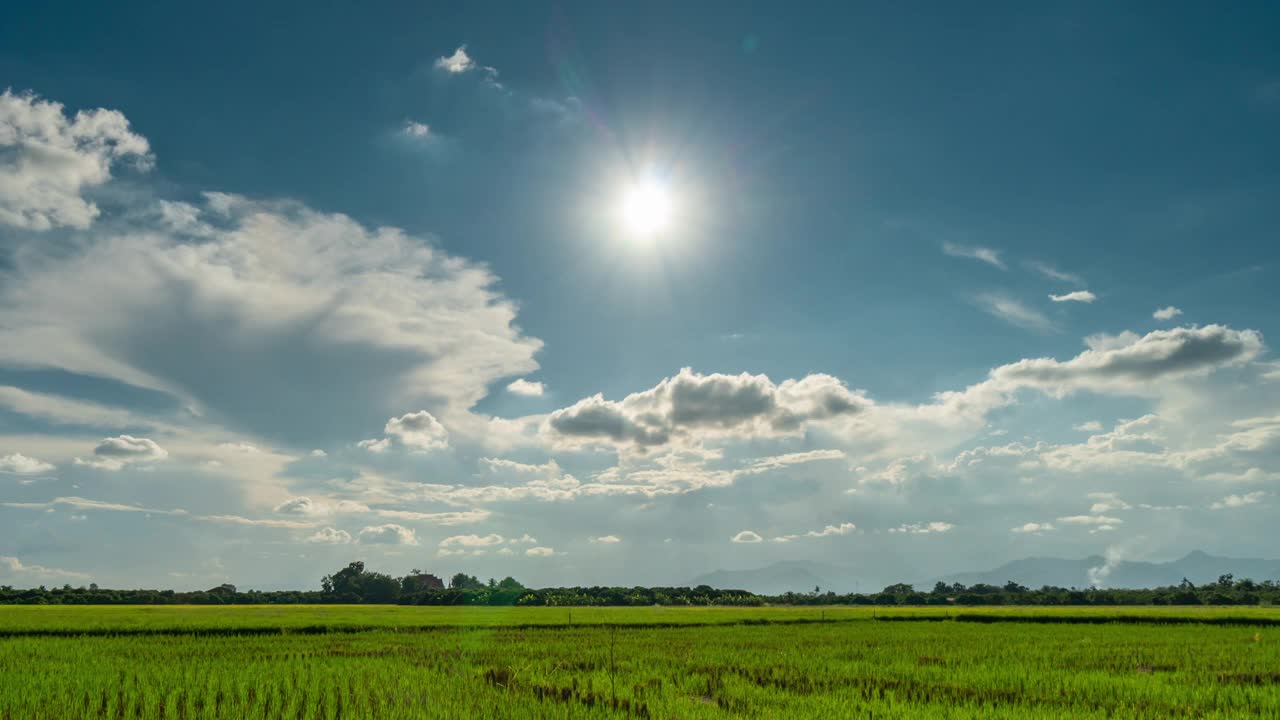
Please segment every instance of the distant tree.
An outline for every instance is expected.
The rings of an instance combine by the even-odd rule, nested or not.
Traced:
[[[476,577],[467,575],[464,573],[457,573],[451,578],[449,588],[459,590],[478,590],[486,587]]]
[[[908,595],[914,592],[914,588],[911,584],[903,583],[897,583],[887,586],[882,592],[883,594],[892,595]]]
[[[347,567],[322,579],[322,587],[326,593],[343,594],[349,593],[358,595],[360,580],[365,571],[365,564],[361,561],[350,562]]]

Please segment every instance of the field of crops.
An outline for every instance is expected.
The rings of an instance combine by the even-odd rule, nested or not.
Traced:
[[[731,718],[1239,718],[1280,716],[1280,611],[1261,609],[1054,609],[893,610],[865,608],[574,608],[571,627],[568,608],[408,608],[363,607],[0,607],[0,718]],[[991,622],[957,622],[966,613]],[[885,616],[922,621],[885,622]],[[1121,621],[1076,624],[1080,619]]]

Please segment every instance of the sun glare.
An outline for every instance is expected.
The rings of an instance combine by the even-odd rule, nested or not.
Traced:
[[[625,192],[620,207],[621,222],[628,233],[642,239],[650,239],[661,233],[670,226],[673,210],[671,197],[666,187],[654,180],[645,180],[636,183]]]

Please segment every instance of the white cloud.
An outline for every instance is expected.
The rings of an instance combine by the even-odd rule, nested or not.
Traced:
[[[274,512],[282,514],[311,515],[325,515],[330,513],[328,507],[312,501],[309,497],[302,496],[292,498],[274,507]]]
[[[358,543],[368,544],[418,545],[418,541],[414,530],[395,524],[386,524],[374,526],[366,526],[358,532]]]
[[[452,55],[439,57],[434,63],[435,67],[451,73],[464,73],[477,67],[476,63],[467,54],[465,45],[461,45],[456,49]]]
[[[0,363],[90,375],[169,393],[203,417],[216,418],[223,427],[255,437],[313,447],[319,441],[343,442],[409,403],[427,403],[431,414],[450,424],[450,417],[482,435],[486,426],[468,412],[497,379],[537,370],[533,357],[542,343],[523,336],[514,324],[515,306],[494,289],[496,278],[485,267],[441,252],[428,241],[391,228],[367,229],[346,216],[318,213],[294,202],[258,203],[239,196],[209,194],[199,209],[205,231],[198,243],[138,215],[128,223],[104,226],[90,242],[72,249],[30,245],[12,259],[16,265],[0,289]],[[102,307],[121,309],[104,315]]]
[[[602,537],[591,538],[590,542],[605,544],[616,544],[621,542],[621,538],[613,535],[600,536]]]
[[[491,511],[483,510],[451,511],[441,512],[424,512],[389,509],[377,509],[371,511],[378,516],[388,519],[423,522],[429,522],[442,526],[452,526],[472,524],[489,519],[492,515]]]
[[[86,461],[79,458],[75,459],[75,463],[103,470],[118,471],[131,464],[150,463],[165,460],[169,453],[151,439],[136,437],[129,435],[121,435],[116,437],[103,439],[94,449],[94,458]]]
[[[1084,280],[1078,275],[1062,271],[1052,266],[1042,262],[1037,261],[1033,261],[1028,264],[1030,268],[1044,276],[1051,279],[1079,286],[1085,284]]]
[[[547,547],[532,547],[525,550],[526,556],[535,557],[550,557],[556,554],[553,548]]]
[[[1061,524],[1084,526],[1090,528],[1089,532],[1092,533],[1112,531],[1119,527],[1124,521],[1114,517],[1102,515],[1077,515],[1060,517],[1056,520]]]
[[[846,522],[838,525],[828,525],[820,530],[812,530],[802,533],[783,535],[772,538],[772,542],[786,543],[801,538],[817,538],[848,535],[855,532],[857,528],[855,524],[850,522]]]
[[[389,438],[383,438],[379,439],[368,439],[357,442],[357,446],[372,453],[378,454],[386,452],[390,448],[391,442]]]
[[[1079,290],[1063,294],[1050,294],[1049,297],[1053,302],[1075,302],[1092,303],[1097,299],[1095,294],[1087,290]]]
[[[384,428],[385,432],[405,446],[417,450],[426,450],[448,447],[448,433],[438,420],[429,412],[423,410],[388,420]]]
[[[51,472],[55,469],[55,465],[18,453],[0,456],[0,472],[25,475],[47,473]]]
[[[1090,348],[1070,360],[1061,361],[1051,358],[1026,359],[992,369],[986,380],[962,391],[939,393],[935,407],[955,412],[984,412],[1012,402],[1012,394],[1021,388],[1033,388],[1058,398],[1080,390],[1140,395],[1145,386],[1160,381],[1203,375],[1220,368],[1244,365],[1258,356],[1264,348],[1260,334],[1252,330],[1239,331],[1220,325],[1152,331],[1143,337],[1129,332],[1116,336],[1091,336],[1088,340]]]
[[[520,378],[508,384],[506,390],[513,394],[530,397],[543,396],[545,388],[543,382],[535,382]]]
[[[317,458],[327,458],[327,452],[321,449],[315,449],[309,452],[309,456]]]
[[[1266,497],[1267,493],[1263,491],[1257,491],[1244,494],[1233,494],[1211,504],[1210,508],[1216,510],[1238,508],[1259,503]]]
[[[1072,429],[1083,432],[1090,432],[1092,433],[1101,432],[1103,429],[1102,423],[1096,420],[1091,420],[1073,426]]]
[[[922,534],[941,533],[948,532],[954,528],[953,524],[947,522],[937,521],[925,523],[914,523],[906,524],[887,530],[891,533]]]
[[[610,401],[598,394],[549,415],[544,428],[558,439],[591,443],[611,442],[619,445],[652,446],[720,434],[771,437],[798,434],[806,424],[858,413],[871,403],[832,376],[816,374],[775,384],[766,375],[699,374],[686,367],[673,377],[664,379],[654,388],[627,396],[621,401]]]
[[[1011,297],[993,293],[987,293],[976,296],[976,300],[979,307],[989,314],[1017,327],[1038,332],[1047,332],[1054,329],[1053,323],[1042,313]]]
[[[490,534],[482,536],[473,534],[447,537],[438,544],[441,549],[448,550],[459,548],[477,548],[488,547],[503,544],[505,541],[504,537],[498,534]]]
[[[0,573],[9,576],[15,576],[23,578],[78,579],[88,579],[88,574],[63,570],[36,565],[27,565],[21,562],[17,557],[9,556],[0,556]]]
[[[217,445],[219,449],[240,453],[249,454],[257,453],[261,452],[259,448],[247,442],[227,442]]]
[[[121,428],[154,425],[154,422],[138,417],[127,411],[55,395],[32,392],[12,386],[0,386],[0,405],[20,414],[36,418],[60,425],[81,425],[111,428]]]
[[[430,127],[426,124],[410,120],[406,120],[401,131],[406,136],[417,139],[424,139],[430,136]]]
[[[310,543],[327,544],[350,544],[353,540],[352,536],[346,531],[329,527],[324,527],[306,539],[306,542]]]
[[[307,529],[315,526],[314,522],[272,519],[261,519],[249,518],[237,515],[227,515],[194,515],[193,519],[205,521],[247,526],[295,529]]]
[[[1097,492],[1093,493],[1089,493],[1088,497],[1096,502],[1090,507],[1090,513],[1098,515],[1119,510],[1122,511],[1133,509],[1131,505],[1118,497],[1116,493],[1108,492]]]
[[[180,509],[166,510],[92,500],[73,496],[68,497],[58,497],[46,502],[23,503],[19,502],[5,502],[0,505],[7,507],[30,509],[49,509],[57,507],[64,507],[82,511],[90,510],[141,513],[167,515],[188,515],[187,511]]]
[[[63,226],[84,229],[99,215],[98,206],[81,196],[85,190],[101,185],[110,180],[112,167],[124,161],[131,161],[142,170],[149,166],[150,150],[146,139],[132,132],[124,115],[116,111],[104,109],[80,111],[72,118],[67,117],[61,104],[40,99],[31,94],[15,94],[7,90],[0,97],[0,223],[20,228],[41,231]]]
[[[764,539],[758,534],[749,530],[745,530],[738,533],[731,538],[731,541],[735,543],[748,544],[760,543]]]
[[[978,246],[967,246],[948,242],[943,244],[943,252],[949,256],[973,259],[986,263],[1001,269],[1008,269],[1000,257],[999,251],[990,248]]]
[[[1165,321],[1170,320],[1183,314],[1182,310],[1174,306],[1169,306],[1155,310],[1153,314],[1154,319]]]
[[[739,474],[756,474],[785,468],[800,464],[831,460],[844,460],[847,456],[844,451],[835,449],[826,449],[791,453],[775,456],[765,457],[754,460],[748,467],[738,471]]]
[[[1050,523],[1045,523],[1029,522],[1011,529],[1011,532],[1025,534],[1038,534],[1052,531],[1056,528]]]

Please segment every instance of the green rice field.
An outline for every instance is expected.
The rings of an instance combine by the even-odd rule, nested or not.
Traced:
[[[1280,611],[1267,608],[778,608],[429,608],[381,606],[124,607],[0,606],[0,718],[768,718],[1280,718]]]

